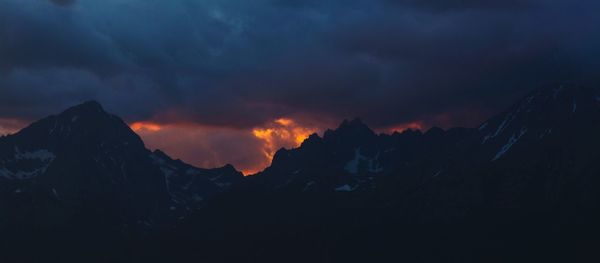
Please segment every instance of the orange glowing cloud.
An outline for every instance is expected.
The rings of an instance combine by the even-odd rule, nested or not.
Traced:
[[[293,120],[285,118],[281,118],[274,121],[274,122],[283,126],[287,126],[285,127],[295,124],[295,122]]]
[[[283,147],[288,148],[294,148],[300,146],[300,144],[312,134],[318,131],[318,129],[313,127],[304,127],[300,125],[294,120],[286,118],[275,119],[272,123],[266,125],[266,127],[258,127],[253,129],[252,132],[254,136],[263,142],[263,147],[262,151],[264,155],[270,162],[277,150]]]
[[[311,134],[323,131],[323,127],[332,126],[321,122],[310,123],[299,119],[285,118],[276,118],[265,124],[248,129],[242,129],[214,126],[207,126],[199,124],[182,122],[176,123],[161,123],[153,121],[138,121],[130,124],[131,129],[141,136],[150,149],[161,149],[174,158],[178,158],[197,167],[208,168],[221,167],[226,164],[232,164],[246,175],[252,175],[264,169],[270,165],[275,154],[280,148],[295,148],[301,145]],[[377,131],[385,133],[400,132],[410,129],[417,129],[422,130],[427,127],[423,122],[417,121],[377,129]]]
[[[263,157],[261,149],[263,144],[247,130],[232,129],[225,127],[206,126],[192,123],[159,123],[151,121],[139,121],[130,123],[130,128],[138,134],[144,141],[147,147],[151,150],[159,149],[163,151],[173,158],[182,160],[197,167],[206,168],[214,168],[221,167],[227,164],[233,164],[237,169],[247,173],[261,170],[266,162]]]
[[[157,132],[163,129],[162,128],[159,124],[157,124],[149,122],[135,122],[130,125],[131,129],[136,132],[140,132],[144,131],[151,132]]]
[[[280,118],[254,128],[246,129],[241,129],[213,126],[207,126],[199,124],[182,122],[178,123],[162,123],[151,121],[139,121],[130,123],[131,129],[140,135],[150,149],[161,149],[172,157],[202,168],[210,168],[221,167],[226,164],[232,164],[246,175],[254,174],[269,166],[276,151],[282,147],[289,148],[297,147],[309,136],[321,129],[303,126],[295,120],[288,118]]]

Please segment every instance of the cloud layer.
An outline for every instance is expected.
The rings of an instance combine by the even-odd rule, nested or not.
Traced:
[[[331,126],[345,118],[360,117],[373,126],[383,128],[419,122],[422,127],[463,125],[474,126],[486,116],[501,109],[528,90],[551,82],[568,81],[596,87],[599,83],[600,57],[600,2],[580,0],[471,0],[466,1],[400,0],[255,0],[183,0],[161,1],[129,0],[1,0],[0,5],[0,118],[33,120],[85,100],[96,99],[103,103],[105,107],[131,121],[152,121],[163,125],[182,124],[248,132],[257,127],[266,127],[276,119],[291,118],[312,127]],[[220,134],[197,134],[213,142],[220,142]]]

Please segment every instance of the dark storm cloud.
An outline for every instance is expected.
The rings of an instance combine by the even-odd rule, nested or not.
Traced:
[[[192,122],[208,125],[242,128],[254,127],[280,117],[292,117],[305,120],[334,121],[357,116],[376,126],[384,127],[406,122],[422,121],[429,125],[474,125],[485,116],[500,109],[528,90],[554,81],[575,81],[592,87],[598,84],[600,33],[599,4],[593,1],[489,0],[485,1],[465,0],[436,1],[430,0],[347,0],[315,1],[311,0],[205,1],[178,0],[170,1],[117,0],[95,1],[91,0],[65,1],[4,0],[0,2],[0,118],[36,118],[85,99],[98,99],[109,109],[131,120],[152,119],[164,122]]]

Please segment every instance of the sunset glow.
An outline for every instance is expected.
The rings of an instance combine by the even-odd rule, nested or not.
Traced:
[[[141,136],[150,149],[161,149],[176,159],[180,159],[198,167],[209,168],[221,167],[227,164],[231,164],[246,175],[256,174],[270,165],[275,154],[281,148],[289,149],[299,147],[311,134],[321,132],[324,128],[333,125],[308,125],[290,117],[273,118],[270,122],[247,129],[234,129],[222,127],[208,126],[191,123],[161,123],[153,121],[137,121],[130,124],[131,129]],[[402,132],[408,129],[423,130],[427,126],[422,122],[416,121],[377,129],[375,131],[385,133]]]
[[[272,160],[273,157],[277,150],[283,147],[288,148],[292,148],[300,146],[300,144],[312,134],[318,130],[314,128],[303,127],[297,124],[294,120],[286,118],[275,119],[268,127],[258,127],[253,129],[253,135],[264,142],[263,153],[268,160]]]
[[[146,122],[135,122],[130,125],[131,129],[135,131],[136,132],[144,131],[157,132],[161,130],[163,128],[159,125],[154,123]]]
[[[0,118],[0,136],[11,134],[12,134],[16,132],[26,126],[25,122],[21,120],[15,119],[6,119]]]
[[[130,124],[131,129],[137,133],[146,143],[150,149],[161,149],[176,159],[180,159],[197,167],[210,168],[222,167],[227,164],[231,164],[246,175],[254,174],[261,171],[270,165],[275,152],[283,147],[288,148],[298,147],[304,140],[314,133],[321,130],[315,127],[307,127],[290,118],[277,118],[268,123],[248,129],[232,129],[223,127],[207,126],[191,123],[160,123],[152,121],[137,121]]]
[[[392,132],[390,133],[397,132],[402,132],[410,129],[413,130],[422,130],[425,128],[423,123],[421,122],[409,122],[411,123],[406,123],[398,125],[393,126],[388,129],[385,131],[383,132]]]

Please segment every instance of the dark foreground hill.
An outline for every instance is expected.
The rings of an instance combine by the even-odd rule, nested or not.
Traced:
[[[148,152],[139,138],[118,118],[104,112],[97,103],[86,103],[38,122],[16,134],[0,139],[0,228],[6,235],[4,246],[9,253],[0,253],[26,259],[87,260],[137,262],[450,262],[590,261],[600,241],[600,154],[600,97],[593,90],[565,85],[536,90],[503,113],[492,118],[477,128],[431,129],[425,133],[410,130],[389,135],[378,135],[359,120],[346,121],[335,130],[327,131],[323,137],[312,135],[299,148],[277,152],[271,166],[254,177],[244,178],[230,166],[212,170],[199,169],[172,159],[160,151]]]

